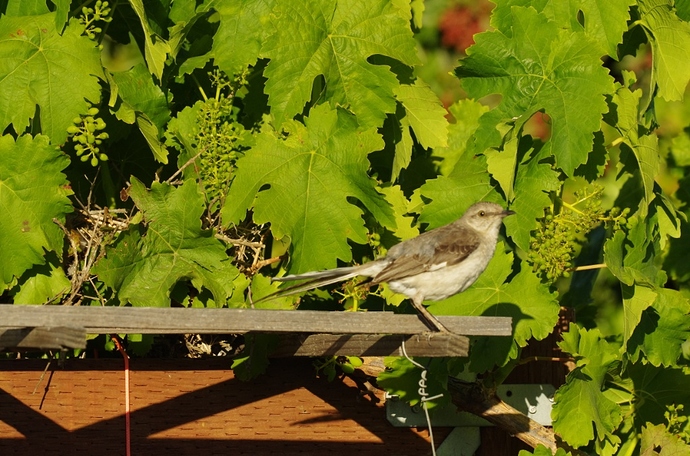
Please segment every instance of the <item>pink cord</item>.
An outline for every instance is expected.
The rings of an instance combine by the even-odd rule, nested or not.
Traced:
[[[111,334],[111,338],[122,355],[124,360],[125,370],[125,419],[126,431],[125,429],[126,437],[126,456],[131,456],[131,437],[130,414],[130,380],[129,376],[130,372],[129,367],[129,358],[120,341],[119,337],[115,334]]]

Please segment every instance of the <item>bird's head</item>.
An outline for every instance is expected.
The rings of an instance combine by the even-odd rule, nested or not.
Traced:
[[[514,214],[512,210],[506,210],[498,204],[489,202],[480,202],[471,206],[462,217],[461,221],[480,232],[495,232],[497,233],[504,217]]]

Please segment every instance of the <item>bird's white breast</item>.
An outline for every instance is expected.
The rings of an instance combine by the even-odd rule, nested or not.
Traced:
[[[473,284],[486,267],[491,257],[479,249],[459,263],[441,268],[434,268],[424,273],[389,282],[390,288],[394,291],[405,295],[410,298],[416,295],[421,294],[425,300],[431,300],[435,301],[445,299],[464,290]]]

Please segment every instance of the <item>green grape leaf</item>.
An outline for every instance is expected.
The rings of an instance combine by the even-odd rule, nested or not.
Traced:
[[[274,4],[273,0],[244,0],[228,2],[214,2],[213,7],[220,15],[220,25],[213,39],[213,44],[211,52],[215,64],[228,75],[238,74],[250,65],[255,65],[261,53],[262,46],[273,31],[270,16]]]
[[[685,235],[677,239],[670,239],[668,247],[668,253],[664,260],[663,269],[668,272],[670,277],[680,283],[690,281],[690,262],[687,261],[687,252],[690,251],[690,236]],[[681,220],[681,233],[686,233],[690,232],[690,224]]]
[[[636,419],[640,422],[662,423],[667,421],[665,417],[669,405],[683,406],[686,414],[690,407],[690,391],[687,386],[690,381],[690,375],[681,369],[676,369],[656,367],[646,363],[634,363],[627,367],[626,372],[633,383],[633,392],[635,397],[640,399],[635,404]]]
[[[399,175],[401,170],[408,167],[411,161],[414,144],[411,133],[413,131],[418,142],[425,148],[438,148],[447,146],[448,130],[448,122],[445,117],[446,111],[432,90],[418,79],[413,85],[406,84],[395,88],[394,92],[402,108],[397,108],[395,118],[396,130],[393,134],[395,140],[395,154],[392,171],[391,182],[395,181]]]
[[[149,72],[161,80],[166,60],[168,56],[172,51],[168,42],[155,32],[151,26],[144,7],[143,0],[130,0],[130,4],[139,19],[144,32],[144,42],[145,58]]]
[[[490,149],[486,150],[485,154],[487,161],[487,169],[491,175],[498,183],[507,201],[512,201],[515,197],[514,189],[515,179],[515,169],[517,164],[518,154],[519,138],[514,137],[505,141],[504,145],[502,150]]]
[[[670,101],[682,99],[683,95],[690,80],[690,61],[687,57],[690,53],[690,24],[678,18],[673,9],[673,3],[667,0],[638,0],[640,18],[638,22],[644,30],[651,45],[653,58],[652,84],[658,86],[658,96]]]
[[[448,139],[448,147],[434,149],[434,155],[439,157],[443,160],[439,165],[439,171],[441,175],[448,176],[453,170],[457,162],[464,153],[466,149],[467,143],[473,136],[479,125],[479,120],[483,114],[487,112],[489,108],[471,99],[463,99],[457,101],[448,108],[448,110],[456,121],[449,126]]]
[[[111,88],[120,99],[121,103],[115,106],[115,114],[120,119],[131,124],[132,115],[124,113],[132,112],[141,115],[145,115],[161,130],[170,119],[170,95],[166,96],[159,86],[155,84],[150,74],[143,63],[139,63],[127,71],[118,72],[109,74],[116,86]]]
[[[198,101],[191,106],[187,106],[177,114],[177,116],[171,119],[166,128],[165,134],[166,140],[166,145],[176,148],[180,153],[178,156],[178,167],[182,167],[186,162],[197,154],[197,137],[199,130],[198,123],[200,112],[204,105],[204,101]],[[198,170],[193,166],[188,166],[183,169],[184,176],[197,178]]]
[[[501,146],[501,135],[495,127],[500,123],[515,119],[522,123],[542,109],[551,118],[551,136],[544,146],[556,157],[556,164],[569,176],[578,166],[586,162],[588,153],[592,148],[594,132],[600,129],[601,115],[608,109],[603,95],[613,92],[612,80],[601,64],[598,46],[582,32],[565,30],[531,8],[512,7],[511,33],[496,30],[475,35],[475,45],[468,49],[468,57],[462,60],[456,72],[471,97],[480,98],[490,94],[501,94],[503,98],[498,106],[481,117],[472,151],[478,154],[489,148]]]
[[[546,15],[550,20],[559,22],[572,30],[582,30],[582,26],[579,21],[579,16],[582,12],[584,26],[584,33],[596,43],[601,51],[614,59],[618,59],[617,46],[622,42],[623,34],[628,28],[629,6],[636,4],[634,0],[582,0],[574,2],[566,2],[547,0],[510,0],[498,2],[492,16],[491,25],[504,32],[510,30],[511,22],[511,6],[531,6]]]
[[[646,423],[642,430],[640,449],[640,456],[690,456],[690,449],[685,441],[682,440],[680,436],[671,433],[664,424],[653,425],[652,423]]]
[[[390,144],[394,145],[393,161],[392,162],[390,182],[396,182],[402,170],[406,168],[410,165],[412,158],[412,153],[415,146],[415,142],[412,135],[410,123],[405,117],[405,109],[399,102],[394,115],[388,116],[380,130],[389,150]]]
[[[235,374],[240,380],[245,381],[253,379],[265,372],[269,365],[269,361],[268,357],[277,347],[280,341],[277,335],[273,334],[250,333],[245,335],[245,347],[241,353],[233,359],[232,368]]]
[[[627,219],[631,226],[627,233],[622,230],[616,231],[613,237],[607,240],[604,246],[604,259],[607,266],[613,275],[625,285],[639,284],[652,288],[663,285],[666,280],[666,274],[654,261],[649,254],[649,250],[658,251],[658,246],[653,234],[649,233],[647,224],[653,221],[646,219],[641,220],[638,216]]]
[[[682,351],[682,346],[690,337],[690,303],[679,291],[668,289],[659,289],[653,303],[642,312],[640,320],[627,342],[627,349],[633,362],[637,362],[643,352],[647,359],[654,366],[663,366],[667,367],[676,366]]]
[[[558,174],[550,164],[541,162],[545,155],[540,151],[531,155],[527,154],[518,168],[515,180],[515,198],[511,205],[511,210],[515,210],[515,215],[508,217],[504,220],[506,231],[518,247],[527,252],[530,250],[530,232],[538,227],[537,219],[544,217],[544,209],[552,204],[548,193],[558,190],[561,185]]]
[[[666,247],[668,243],[668,238],[679,238],[681,235],[681,220],[687,218],[685,214],[676,210],[673,204],[667,196],[662,193],[658,193],[654,201],[655,214],[657,219],[660,236],[659,243],[662,251],[666,251]]]
[[[15,0],[13,1],[4,2],[6,10],[2,12],[9,16],[21,16],[42,15],[50,12],[45,2],[41,1],[27,1]]]
[[[291,241],[291,272],[296,272],[335,267],[337,258],[349,263],[353,257],[347,239],[363,244],[367,242],[366,231],[361,215],[363,211],[347,200],[352,197],[357,199],[385,226],[396,226],[390,206],[376,190],[374,180],[367,176],[368,154],[383,147],[380,135],[372,128],[364,130],[358,127],[354,117],[342,110],[333,111],[325,104],[312,110],[304,125],[294,120],[283,124],[286,135],[266,130],[257,137],[255,146],[237,161],[236,175],[222,211],[224,223],[235,223],[244,218],[247,210],[252,206],[255,223],[270,223],[275,238],[289,237]]]
[[[395,76],[386,66],[369,63],[368,58],[378,55],[397,60],[409,66],[419,63],[414,39],[408,23],[393,4],[386,0],[374,0],[366,2],[351,0],[336,2],[332,0],[302,0],[293,2],[278,2],[273,11],[276,19],[275,31],[264,45],[263,54],[271,59],[264,73],[268,80],[265,87],[276,128],[303,110],[307,101],[311,100],[314,81],[322,75],[325,79],[325,92],[323,96],[333,107],[344,106],[356,115],[358,123],[364,127],[381,126],[387,113],[395,112],[396,104],[393,90],[400,85]]]
[[[419,404],[421,398],[418,391],[422,370],[404,357],[387,357],[384,361],[387,369],[377,376],[377,384],[391,395],[395,395],[400,400],[413,405]],[[415,358],[416,362],[426,367],[427,371],[426,382],[427,393],[431,396],[446,393],[448,371],[447,360],[439,358]],[[427,403],[429,407],[450,402],[448,393],[441,398]]]
[[[167,163],[167,151],[160,139],[160,133],[170,119],[170,108],[168,104],[170,100],[153,81],[150,74],[142,62],[127,71],[108,74],[108,79],[111,83],[111,91],[117,94],[121,101],[115,108],[115,114],[118,119],[130,124],[136,122],[153,153],[156,160],[162,163]]]
[[[49,137],[53,144],[63,144],[68,137],[67,129],[75,118],[87,112],[91,102],[98,103],[101,91],[98,79],[103,74],[100,59],[100,52],[93,41],[81,35],[83,28],[77,25],[69,25],[61,36],[55,28],[55,13],[36,16],[10,17],[0,15],[0,130],[5,130],[10,124],[17,133],[24,132],[35,115],[40,111],[40,118],[33,119],[35,124],[40,123],[41,132]]]
[[[0,291],[4,289],[17,278],[34,265],[46,263],[45,252],[55,251],[62,254],[64,233],[52,219],[65,223],[65,215],[73,211],[68,196],[72,193],[63,171],[69,164],[69,158],[49,143],[49,139],[45,136],[32,137],[28,135],[21,136],[15,141],[10,135],[0,136],[0,209],[3,215],[0,219],[0,251],[4,260],[0,262]]]
[[[224,245],[214,237],[211,231],[202,229],[200,218],[204,209],[203,200],[194,181],[188,181],[178,189],[168,184],[154,182],[150,191],[137,179],[133,177],[130,195],[143,214],[147,227],[134,226],[120,236],[114,247],[107,251],[106,256],[99,260],[93,270],[103,282],[115,291],[122,305],[128,302],[135,306],[165,307],[170,305],[170,292],[178,281],[189,280],[198,291],[206,289],[211,292],[216,306],[224,305],[229,296],[228,285],[239,273],[227,257]]]
[[[552,416],[554,430],[570,445],[577,447],[586,446],[596,436],[598,440],[618,438],[611,435],[621,422],[622,418],[620,407],[602,393],[607,372],[618,360],[618,351],[616,346],[605,341],[597,329],[590,330],[582,329],[571,323],[569,332],[562,334],[563,341],[559,343],[560,348],[577,359],[577,367],[567,377],[566,384],[560,387],[556,393]]]
[[[400,186],[390,186],[376,189],[383,194],[387,202],[391,205],[395,219],[395,226],[390,229],[399,240],[406,240],[415,237],[420,234],[418,227],[414,226],[414,218],[408,214],[411,212],[410,207],[410,203],[404,194]]]
[[[539,444],[534,450],[534,452],[530,452],[526,450],[520,450],[517,456],[531,456],[529,455],[538,456],[571,456],[572,454],[571,452],[567,452],[562,448],[557,449],[556,453],[554,453],[548,448],[541,444]]]
[[[644,311],[654,303],[658,295],[656,289],[641,285],[629,286],[622,283],[623,313],[623,334],[624,350],[628,350],[628,344],[633,333],[640,323]]]
[[[666,282],[666,273],[659,268],[650,252],[658,251],[658,236],[654,236],[649,232],[650,228],[649,224],[655,225],[654,220],[648,219],[641,219],[636,216],[627,220],[630,226],[627,234],[623,231],[618,231],[604,244],[604,260],[611,273],[621,282],[621,286],[623,298],[623,348],[625,352],[628,341],[640,322],[644,311],[656,301],[660,286]]]
[[[296,295],[284,296],[265,300],[255,304],[254,303],[267,296],[276,292],[280,289],[280,284],[276,282],[271,282],[271,278],[260,274],[256,274],[252,278],[250,283],[252,300],[243,300],[243,304],[235,307],[247,308],[270,309],[296,309],[300,297]],[[239,277],[245,277],[242,273]]]
[[[50,255],[46,264],[39,265],[35,265],[24,274],[19,281],[19,284],[10,291],[13,296],[13,304],[41,304],[58,302],[71,288],[71,282],[65,275],[56,254]]]
[[[500,196],[491,183],[490,176],[487,170],[486,158],[482,155],[474,156],[467,151],[458,159],[452,173],[447,176],[443,176],[427,181],[420,189],[422,196],[432,201],[423,207],[420,216],[420,223],[429,223],[429,228],[435,228],[452,222],[461,217],[465,210],[478,201],[488,201],[505,204]]]
[[[559,309],[555,294],[550,291],[526,265],[508,282],[505,281],[512,272],[513,253],[504,253],[505,246],[500,242],[496,249],[496,253],[483,273],[473,285],[465,291],[442,301],[430,303],[429,309],[433,314],[442,315],[501,316],[513,317],[513,338],[485,338],[481,351],[474,347],[470,355],[471,367],[474,372],[481,372],[497,364],[501,365],[517,355],[517,347],[524,347],[530,338],[541,340],[551,333],[558,319]]]
[[[612,124],[623,137],[621,151],[634,154],[642,180],[646,204],[642,206],[642,216],[646,216],[646,209],[652,202],[656,196],[654,190],[655,177],[660,165],[660,157],[658,151],[658,137],[654,135],[646,135],[640,136],[638,132],[639,105],[643,90],[630,91],[627,87],[619,87],[613,97],[613,103],[616,107],[615,114],[610,113],[606,116],[613,118]]]
[[[394,94],[405,110],[405,115],[404,119],[409,127],[414,131],[416,138],[424,148],[436,148],[448,146],[448,122],[445,116],[446,112],[439,99],[429,87],[418,79],[411,85],[401,85],[393,89]]]

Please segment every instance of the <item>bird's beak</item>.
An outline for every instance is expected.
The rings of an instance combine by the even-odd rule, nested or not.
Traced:
[[[511,210],[504,210],[501,215],[504,217],[505,217],[516,214],[515,213],[515,212]]]

